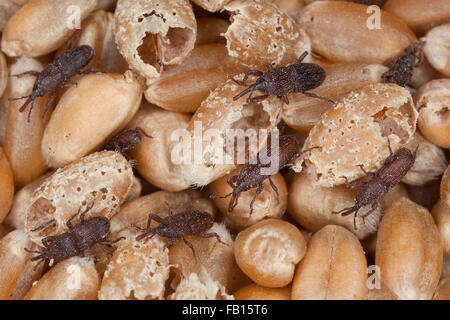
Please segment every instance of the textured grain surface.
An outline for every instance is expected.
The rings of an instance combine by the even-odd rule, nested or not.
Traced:
[[[345,176],[350,181],[363,177],[364,173],[358,166],[363,165],[366,171],[374,171],[380,168],[384,161],[389,156],[388,143],[388,138],[394,152],[409,141],[416,128],[417,114],[410,93],[402,87],[392,84],[383,84],[379,83],[369,85],[351,93],[345,97],[333,108],[324,113],[320,121],[314,126],[305,142],[303,150],[313,147],[320,147],[302,155],[297,161],[293,169],[299,172],[303,161],[308,168],[308,173],[322,186],[331,186],[345,183]]]
[[[236,58],[245,65],[253,69],[262,67],[268,64],[277,65],[286,65],[295,62],[303,52],[310,51],[310,42],[308,37],[304,31],[298,26],[296,22],[273,5],[259,0],[251,1],[246,1],[238,0],[225,5],[225,9],[231,13],[232,22],[224,36],[227,40],[227,46],[229,55]],[[310,57],[306,57],[305,62],[309,61]]]
[[[147,241],[139,241],[134,240],[135,234],[131,233],[127,239],[121,241],[111,260],[106,269],[99,292],[99,299],[103,300],[116,299],[127,299],[131,300],[136,299],[142,300],[147,299],[164,299],[165,283],[169,276],[169,271],[170,267],[169,263],[168,250],[164,250],[164,242],[157,236]]]
[[[133,173],[130,165],[123,156],[114,152],[104,151],[89,155],[57,171],[49,177],[45,179],[35,191],[26,212],[25,230],[33,241],[40,245],[43,237],[60,234],[68,230],[66,224],[68,219],[77,213],[83,211],[93,203],[93,207],[86,216],[103,216],[110,218],[117,213],[133,183]],[[51,224],[41,230],[31,231],[52,219],[56,219],[56,224]],[[78,219],[73,222],[77,223]]]
[[[182,0],[165,0],[161,1],[151,0],[119,0],[115,11],[116,25],[116,42],[120,51],[127,61],[131,68],[143,76],[150,82],[158,78],[164,65],[180,63],[194,47],[196,36],[196,22],[190,2]]]

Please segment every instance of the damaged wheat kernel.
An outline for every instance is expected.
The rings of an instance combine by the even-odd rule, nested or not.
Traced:
[[[157,235],[145,242],[135,240],[136,233],[131,232],[127,240],[122,240],[119,245],[106,269],[99,291],[99,300],[118,300],[133,300],[164,299],[165,283],[169,276],[169,271],[170,267],[169,263],[168,250],[164,248],[164,243]]]
[[[268,64],[277,65],[286,65],[293,62],[300,57],[303,52],[310,51],[310,42],[308,37],[304,31],[298,26],[296,22],[287,15],[283,13],[275,6],[269,3],[258,0],[252,1],[246,1],[238,0],[225,5],[224,9],[231,13],[232,23],[224,35],[227,41],[227,47],[229,55],[236,58],[243,64],[251,68],[256,69],[264,67]],[[310,57],[307,57],[305,62],[309,62]]]
[[[172,159],[180,163],[179,167],[183,170],[185,179],[195,186],[204,186],[225,175],[231,170],[235,169],[239,161],[243,161],[236,153],[243,154],[242,150],[235,150],[229,146],[234,141],[229,138],[236,139],[236,135],[227,134],[227,130],[233,129],[233,132],[245,131],[251,129],[250,135],[254,133],[258,134],[256,148],[247,143],[249,154],[256,155],[265,143],[270,130],[280,122],[282,101],[276,97],[270,97],[261,102],[255,102],[247,103],[243,98],[236,101],[232,98],[242,90],[231,78],[213,91],[197,110],[191,119],[187,128],[190,138],[197,134],[205,134],[202,144],[201,154],[195,154],[196,160],[192,163],[191,159],[180,153],[185,149],[187,143],[182,136],[183,147],[172,150]],[[195,139],[188,139],[188,143]],[[243,147],[238,145],[237,149]],[[241,78],[243,75],[236,76]]]
[[[115,11],[116,27],[115,32],[116,42],[121,53],[127,61],[131,68],[146,78],[149,83],[155,80],[161,73],[164,65],[178,64],[185,58],[194,47],[197,29],[196,21],[190,3],[183,0],[119,0]]]
[[[206,271],[202,270],[203,271],[199,275],[195,273],[190,273],[187,277],[183,277],[173,293],[166,298],[169,300],[233,300],[233,296],[226,294],[226,288],[216,281],[211,278]]]
[[[93,205],[86,217],[101,216],[109,218],[118,212],[133,183],[133,175],[131,166],[123,156],[117,153],[109,151],[104,151],[89,155],[57,171],[43,181],[33,194],[26,212],[25,230],[33,242],[41,245],[41,241],[44,237],[61,234],[67,230],[66,222],[75,214]]]
[[[314,126],[305,142],[304,150],[313,147],[322,147],[314,149],[300,157],[293,168],[297,172],[301,172],[303,162],[307,167],[307,173],[317,181],[319,185],[328,187],[344,183],[346,177],[350,182],[366,175],[360,168],[361,164],[366,171],[375,171],[379,169],[389,154],[388,145],[389,140],[394,152],[407,143],[414,133],[416,128],[417,115],[411,95],[406,89],[394,84],[385,84],[379,83],[369,85],[351,93],[345,97],[333,108],[324,113],[320,121]]]

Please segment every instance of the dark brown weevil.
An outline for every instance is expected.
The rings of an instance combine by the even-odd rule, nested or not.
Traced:
[[[395,59],[391,66],[389,70],[382,74],[382,79],[386,82],[390,83],[394,83],[404,87],[411,81],[412,73],[415,67],[419,66],[423,60],[423,47],[425,43],[424,41],[421,41],[409,46],[404,50],[404,54]]]
[[[233,100],[237,100],[250,92],[247,102],[260,102],[272,95],[282,97],[286,104],[290,104],[286,94],[294,92],[300,92],[307,96],[321,99],[334,104],[335,102],[331,100],[306,91],[319,87],[325,79],[326,75],[325,70],[317,64],[309,63],[300,63],[308,54],[308,52],[304,52],[295,64],[288,65],[287,67],[278,67],[274,68],[272,65],[268,64],[268,70],[264,72],[257,70],[251,70],[246,73],[242,81],[231,79],[239,85],[248,87],[245,90],[233,97]],[[248,86],[246,82],[249,76],[258,76],[259,78],[252,84]],[[254,90],[258,90],[265,93],[263,96],[252,97]]]
[[[226,198],[231,196],[228,209],[228,212],[232,212],[237,205],[239,197],[242,192],[248,191],[254,188],[257,188],[254,196],[250,204],[250,216],[253,212],[253,206],[256,199],[263,190],[263,182],[268,179],[272,188],[275,192],[278,198],[278,192],[277,188],[271,179],[271,175],[260,174],[263,168],[269,168],[271,164],[265,164],[261,163],[253,164],[248,163],[240,170],[238,175],[232,176],[226,181],[234,191],[224,196],[210,196],[213,198]],[[279,155],[278,171],[285,167],[294,160],[299,157],[302,153],[307,152],[318,147],[315,147],[299,152],[300,146],[295,136],[291,135],[281,135],[279,139]],[[270,157],[271,149],[269,136],[267,150],[268,157]]]
[[[187,236],[195,236],[205,238],[216,237],[219,242],[224,244],[217,233],[203,233],[212,227],[214,222],[213,218],[209,213],[201,211],[193,210],[190,208],[181,213],[174,214],[167,203],[169,215],[163,219],[157,215],[152,213],[149,214],[146,229],[137,228],[145,232],[135,238],[137,242],[143,239],[150,239],[156,234],[163,237],[169,238],[169,241],[164,248],[177,243],[180,237],[191,250],[196,261],[197,259],[193,245],[184,238]],[[155,228],[151,228],[150,226],[152,219],[160,224]]]
[[[149,138],[153,138],[145,132],[142,128],[138,127],[134,129],[126,130],[120,133],[108,141],[106,145],[104,146],[104,150],[108,150],[113,151],[120,153],[124,155],[126,151],[132,149],[138,145],[142,140],[144,136]]]
[[[35,268],[42,262],[48,259],[49,260],[60,261],[71,257],[78,256],[84,257],[84,251],[90,248],[95,244],[98,243],[110,245],[122,239],[120,238],[113,241],[107,241],[106,238],[109,232],[110,227],[110,223],[108,219],[104,217],[94,217],[84,220],[85,214],[93,207],[91,206],[80,215],[80,223],[74,226],[73,226],[71,222],[79,213],[79,212],[70,218],[66,224],[69,230],[69,231],[56,236],[50,236],[43,239],[42,242],[45,248],[43,251],[33,251],[26,249],[25,250],[32,253],[38,253],[38,255],[32,258],[31,261],[41,260],[36,264]],[[50,223],[46,223],[32,230],[34,232],[48,225]]]
[[[90,69],[83,71],[80,70],[87,65],[94,57],[94,50],[89,46],[85,45],[81,45],[68,50],[63,53],[50,64],[45,67],[41,72],[31,71],[16,75],[11,75],[18,77],[26,75],[31,75],[37,77],[30,95],[18,98],[11,98],[8,100],[18,100],[27,98],[26,101],[18,111],[23,112],[31,102],[31,106],[28,115],[28,123],[30,119],[31,112],[34,106],[34,100],[47,94],[52,93],[51,97],[45,107],[43,119],[52,104],[56,96],[57,88],[70,86],[72,84],[68,84],[68,80],[72,77],[78,74],[85,74],[98,71],[99,70]]]
[[[356,222],[357,213],[359,209],[367,205],[371,204],[371,209],[362,216],[363,220],[377,209],[380,199],[393,187],[398,184],[414,164],[417,150],[413,153],[407,148],[401,148],[393,155],[390,143],[388,145],[390,153],[389,157],[384,162],[381,168],[376,172],[366,172],[361,164],[360,168],[368,177],[372,178],[368,181],[356,181],[349,184],[346,178],[346,184],[349,189],[353,189],[361,186],[355,200],[355,205],[336,212],[331,212],[334,214],[341,214],[343,217],[355,212],[354,223],[355,230],[357,229]]]

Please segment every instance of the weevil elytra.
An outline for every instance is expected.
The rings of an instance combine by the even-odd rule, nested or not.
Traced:
[[[39,260],[35,267],[35,268],[43,261],[48,260],[61,261],[74,256],[84,256],[84,252],[97,243],[108,245],[110,245],[122,239],[122,237],[113,241],[106,240],[110,227],[110,223],[108,219],[104,217],[93,217],[85,220],[86,213],[94,206],[92,205],[80,214],[80,223],[72,226],[72,221],[79,213],[79,212],[70,218],[66,224],[69,230],[69,231],[56,236],[50,236],[43,239],[42,244],[44,245],[45,249],[41,251],[31,251],[26,248],[26,251],[39,254],[31,259],[31,261]],[[32,232],[42,229],[55,221],[52,220],[32,230]]]
[[[179,239],[183,239],[185,243],[192,251],[195,260],[197,260],[196,254],[193,246],[189,241],[184,238],[187,236],[195,236],[205,238],[216,237],[219,242],[224,244],[217,233],[204,233],[213,226],[214,220],[212,216],[209,213],[188,208],[186,211],[180,213],[174,214],[167,203],[169,214],[166,218],[162,218],[155,214],[151,213],[149,214],[146,229],[141,229],[143,233],[136,237],[137,242],[143,239],[148,239],[152,237],[156,234],[160,236],[169,238],[169,242],[165,246],[165,248],[173,244],[177,243]],[[152,220],[154,220],[160,224],[156,227],[151,229],[150,225]]]
[[[317,64],[309,63],[301,63],[308,54],[305,50],[296,63],[283,67],[274,67],[269,64],[266,72],[255,70],[251,70],[246,73],[242,81],[231,78],[233,81],[242,86],[248,87],[244,90],[232,98],[237,100],[250,92],[247,102],[260,102],[272,95],[282,97],[285,103],[290,104],[286,94],[294,92],[300,92],[307,96],[324,100],[333,104],[336,102],[307,91],[318,87],[322,84],[326,77],[326,73],[324,69]],[[249,76],[258,76],[259,78],[252,84],[248,86],[246,82]],[[266,94],[255,97],[252,96],[256,89]]]
[[[372,178],[368,181],[356,181],[349,184],[345,177],[347,187],[353,189],[361,186],[355,200],[355,205],[336,212],[331,212],[334,214],[340,214],[344,216],[348,215],[354,212],[354,226],[357,230],[356,219],[359,209],[367,205],[371,205],[371,209],[362,216],[363,220],[377,209],[380,199],[393,187],[401,181],[401,180],[412,167],[414,165],[417,149],[417,147],[413,154],[408,148],[401,148],[395,153],[393,153],[389,142],[388,146],[390,153],[389,157],[384,162],[381,168],[375,172],[367,172],[361,164],[360,168],[368,177]]]
[[[27,99],[18,111],[23,112],[31,102],[31,106],[28,113],[28,123],[30,120],[31,112],[34,106],[34,101],[38,98],[50,93],[52,94],[45,107],[43,117],[44,119],[48,110],[53,103],[56,96],[57,89],[63,87],[68,86],[68,80],[72,77],[78,74],[84,74],[97,71],[92,69],[81,71],[94,57],[94,50],[89,46],[85,45],[81,45],[68,50],[63,53],[50,64],[45,67],[41,72],[31,71],[26,72],[12,76],[20,77],[26,75],[36,76],[37,77],[33,86],[31,94],[27,96],[16,98],[11,98],[8,100],[14,100]]]

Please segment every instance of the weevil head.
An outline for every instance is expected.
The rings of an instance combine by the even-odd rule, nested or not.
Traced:
[[[87,45],[83,45],[76,47],[78,48],[77,53],[81,58],[81,60],[88,62],[86,64],[86,65],[92,60],[95,54],[93,48]]]

